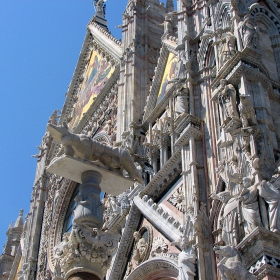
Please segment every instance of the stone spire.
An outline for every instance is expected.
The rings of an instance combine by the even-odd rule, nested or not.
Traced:
[[[23,218],[22,220],[23,213],[23,209],[21,209],[19,215],[19,217],[18,217],[14,226],[14,228],[18,228],[22,229],[23,227]]]
[[[166,0],[166,13],[173,12],[174,10],[174,5],[173,0]]]

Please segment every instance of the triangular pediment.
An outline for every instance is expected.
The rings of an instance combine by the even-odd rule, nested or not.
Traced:
[[[175,50],[175,45],[164,42],[161,50],[157,68],[156,68],[154,77],[146,107],[144,117],[144,121],[146,121],[157,106],[162,103],[169,91],[173,85],[170,81],[175,78],[175,75],[178,62],[177,53]]]
[[[121,42],[116,39],[103,28],[94,22],[90,22],[88,26],[87,34],[81,51],[75,71],[66,96],[66,101],[63,108],[61,120],[68,122],[72,131],[80,132],[90,116],[100,104],[106,94],[113,86],[117,78],[119,71],[119,65],[121,54]]]

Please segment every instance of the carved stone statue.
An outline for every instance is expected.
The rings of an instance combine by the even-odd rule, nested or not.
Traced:
[[[144,237],[143,238],[139,232],[134,232],[133,237],[134,235],[135,241],[135,245],[132,258],[134,259],[137,265],[138,265],[143,261],[145,256],[148,249],[148,245]]]
[[[50,116],[48,123],[50,123],[56,125],[57,123],[57,121],[60,117],[61,116],[57,114],[61,112],[58,110],[54,110],[53,114]]]
[[[220,45],[219,49],[220,63],[220,67],[222,67],[228,60],[232,58],[232,57],[236,52],[236,37],[230,32],[226,32],[218,42]]]
[[[179,271],[178,280],[193,280],[196,274],[195,273],[195,265],[197,256],[196,255],[193,245],[193,240],[188,240],[188,236],[185,235],[184,234],[178,242],[172,242],[172,245],[179,245],[182,250],[179,254],[178,259],[178,265]]]
[[[279,189],[270,182],[264,181],[262,181],[258,189],[259,189],[259,193],[261,197],[263,197],[268,205],[269,226],[271,231],[276,232],[280,232],[280,193]]]
[[[134,164],[133,160],[128,151],[120,148],[113,148],[106,145],[93,140],[92,138],[86,135],[82,134],[74,134],[69,132],[67,124],[64,121],[63,126],[57,126],[52,124],[48,124],[47,128],[50,133],[55,140],[61,142],[64,150],[64,154],[70,156],[90,161],[94,161],[99,160],[103,164],[108,167],[112,170],[117,172],[121,174],[124,169],[128,172],[130,178],[137,180],[141,184],[144,182],[136,167]],[[63,154],[63,150],[57,155],[59,156]]]
[[[158,24],[159,26],[163,26],[164,28],[164,33],[172,34],[173,32],[173,13],[167,13],[165,16],[164,22],[162,24]]]
[[[245,95],[240,95],[240,103],[238,106],[240,113],[240,117],[242,121],[243,127],[249,127],[247,126],[257,125],[257,122],[255,114],[255,110],[252,102],[249,96]]]
[[[105,14],[105,4],[103,4],[107,1],[105,0],[92,0],[95,2],[94,5],[97,13],[100,15],[104,16]]]
[[[220,81],[221,87],[219,97],[220,105],[222,109],[222,110],[227,118],[239,118],[239,117],[236,106],[236,91],[233,85],[232,84],[228,84],[227,80],[223,79]]]
[[[247,14],[242,22],[240,22],[238,27],[240,35],[242,39],[243,45],[244,48],[249,47],[255,49],[258,47],[259,35],[256,25],[252,16],[250,15],[252,14]]]
[[[242,189],[239,198],[241,202],[242,216],[244,220],[244,227],[245,233],[246,235],[251,233],[256,227],[261,225],[261,221],[260,216],[258,202],[258,189],[256,185],[252,185],[251,179],[248,177],[244,177],[243,180]]]
[[[182,113],[188,113],[188,102],[189,92],[188,88],[185,88],[183,84],[179,83],[178,82],[177,88],[174,94],[175,102],[174,110],[177,115],[181,114]]]
[[[223,260],[218,263],[217,266],[220,272],[221,276],[221,280],[235,280],[237,279],[256,280],[257,278],[249,272],[243,264],[239,253],[235,247],[231,246],[215,246],[214,249],[215,253],[225,258],[225,261]]]
[[[223,216],[220,219],[222,230],[222,239],[221,241],[225,243],[227,245],[236,245],[240,242],[242,234],[242,230],[240,225],[241,223],[241,215],[240,211],[239,202],[236,198],[237,197],[231,197],[230,193],[229,191],[225,191],[217,194],[212,194],[211,197],[213,199],[217,199],[223,202],[223,204],[221,212],[223,212]]]

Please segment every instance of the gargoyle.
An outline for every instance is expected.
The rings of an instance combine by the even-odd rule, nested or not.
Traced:
[[[49,123],[47,129],[50,133],[54,139],[62,144],[64,149],[56,156],[60,156],[64,153],[65,155],[75,157],[81,159],[90,161],[94,161],[99,160],[101,163],[110,168],[110,170],[119,172],[121,175],[124,168],[128,173],[130,178],[136,180],[141,184],[143,184],[143,181],[135,166],[132,158],[129,153],[127,149],[113,148],[101,143],[94,140],[90,137],[86,135],[82,134],[75,134],[70,132],[66,123],[64,122],[62,126],[57,126],[53,124]]]

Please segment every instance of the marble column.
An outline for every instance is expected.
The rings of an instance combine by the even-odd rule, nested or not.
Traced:
[[[77,203],[77,207],[74,211],[74,223],[92,228],[96,228],[100,229],[103,224],[103,213],[104,209],[100,201],[100,196],[101,190],[100,186],[101,178],[101,174],[93,170],[89,170],[82,173],[81,177],[82,183],[79,188],[79,192],[75,199]]]

